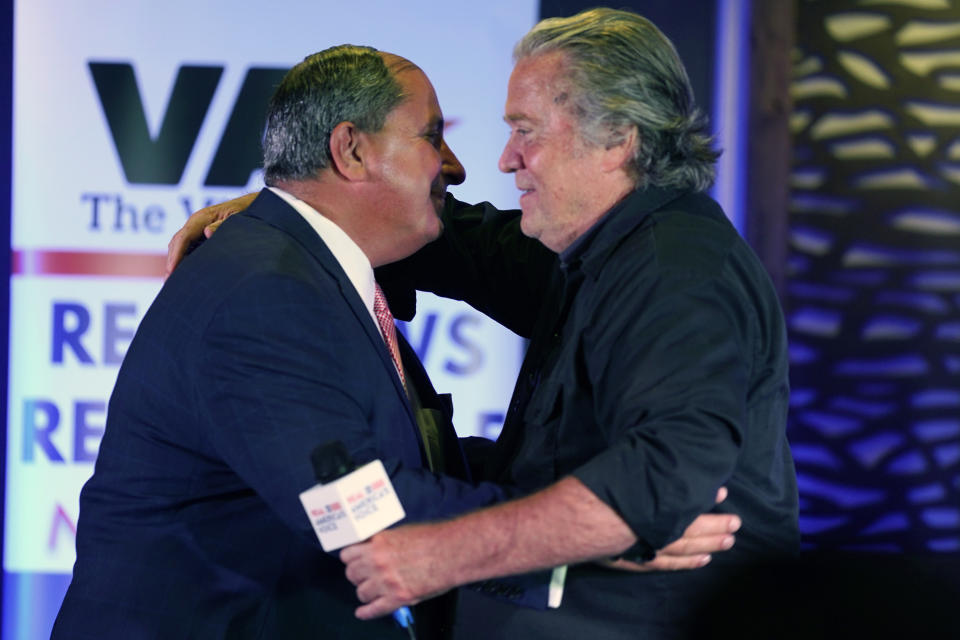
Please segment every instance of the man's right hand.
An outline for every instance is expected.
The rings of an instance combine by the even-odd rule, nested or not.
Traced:
[[[222,222],[230,216],[247,208],[256,197],[257,193],[250,193],[231,200],[204,208],[192,214],[187,220],[182,228],[176,232],[168,244],[168,250],[164,278],[168,277],[186,254],[189,248],[202,237],[209,238],[216,230]]]

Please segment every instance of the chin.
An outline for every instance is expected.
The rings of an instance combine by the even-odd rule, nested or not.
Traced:
[[[531,238],[538,239],[540,234],[534,229],[529,221],[529,215],[526,213],[522,213],[520,223],[521,232],[526,236]]]
[[[443,224],[439,216],[433,216],[429,225],[424,227],[422,235],[424,239],[424,243],[431,242],[436,239],[441,235],[443,228]]]

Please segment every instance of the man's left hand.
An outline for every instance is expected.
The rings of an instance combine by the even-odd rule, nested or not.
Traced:
[[[710,562],[713,553],[729,550],[736,543],[734,534],[742,524],[740,517],[733,514],[708,514],[699,515],[687,528],[681,537],[658,551],[654,559],[645,563],[635,563],[624,559],[599,561],[602,565],[612,568],[638,572],[683,570],[700,568]],[[727,488],[721,487],[716,496],[716,504],[723,502],[727,496]]]

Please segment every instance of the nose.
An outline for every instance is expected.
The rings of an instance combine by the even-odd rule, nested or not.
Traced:
[[[464,182],[466,176],[465,169],[444,139],[440,150],[441,160],[441,172],[445,180],[447,185],[458,185]]]
[[[520,155],[514,147],[512,134],[507,142],[499,159],[498,166],[499,170],[504,173],[511,173],[516,171],[522,167],[522,160]]]

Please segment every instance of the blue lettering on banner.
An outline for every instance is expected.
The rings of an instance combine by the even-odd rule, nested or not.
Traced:
[[[449,373],[459,376],[468,376],[478,372],[484,362],[484,353],[479,344],[471,340],[465,332],[467,328],[480,326],[482,318],[474,313],[467,312],[454,315],[448,330],[449,340],[448,344],[457,347],[465,353],[467,359],[459,361],[449,357],[445,361],[443,368]],[[434,344],[434,338],[439,317],[437,311],[419,315],[416,325],[420,327],[419,337],[412,335],[410,323],[397,322],[398,328],[411,345],[420,360],[425,363],[432,352],[431,348]]]
[[[121,194],[85,193],[81,195],[81,202],[91,202],[90,231],[101,231],[101,226],[106,227],[107,221],[112,218],[112,231],[121,232],[129,231],[138,232],[141,228],[152,233],[162,233],[165,229],[166,212],[161,205],[151,204],[139,207],[125,200]],[[101,221],[101,213],[107,220]]]
[[[505,414],[502,412],[483,412],[478,414],[478,424],[477,433],[481,436],[488,439],[496,440],[500,433],[505,419]]]
[[[181,196],[180,201],[186,217],[189,217],[194,212],[200,209],[212,206],[218,203],[219,200],[209,196],[194,202],[190,196]]]
[[[103,424],[91,425],[88,421],[88,416],[95,412],[105,415],[106,411],[106,406],[104,402],[87,402],[77,401],[75,405],[74,418],[74,436],[73,440],[74,448],[74,462],[94,462],[97,456],[99,443],[103,436],[105,428]],[[88,448],[87,444],[91,438],[95,438],[97,447]]]
[[[163,205],[155,203],[132,202],[129,198],[119,193],[86,192],[80,195],[80,202],[89,206],[88,217],[90,221],[88,227],[91,232],[138,233],[142,231],[154,234],[167,234],[167,211]],[[186,218],[199,209],[212,206],[222,201],[223,197],[182,195],[178,199]]]
[[[136,319],[137,309],[133,303],[106,303],[104,307],[104,326],[103,363],[119,365],[122,361],[127,348],[135,333],[137,323]],[[133,326],[121,327],[119,321],[122,316],[134,318]]]
[[[23,405],[22,430],[22,458],[24,462],[34,462],[38,449],[51,462],[62,463],[66,462],[64,456],[57,448],[51,437],[61,426],[61,411],[53,401],[42,399],[25,399]],[[78,401],[73,402],[73,415],[72,462],[91,463],[95,461],[100,441],[104,433],[103,419],[94,425],[92,418],[95,414],[105,417],[107,404],[103,401]]]
[[[23,412],[22,455],[24,462],[32,462],[34,458],[35,445],[39,445],[51,462],[64,462],[64,459],[51,440],[51,434],[58,428],[60,415],[56,404],[49,401],[28,399],[24,401]]]
[[[456,375],[465,376],[475,373],[482,367],[484,359],[483,351],[476,343],[469,340],[463,331],[468,326],[477,326],[481,323],[481,319],[475,315],[467,313],[456,315],[450,326],[450,338],[453,343],[464,349],[470,358],[464,363],[458,363],[448,359],[444,367],[447,371]]]
[[[93,364],[93,360],[80,341],[80,337],[88,330],[90,323],[90,313],[81,303],[54,303],[53,310],[52,355],[52,363],[64,363],[64,347],[69,346],[79,361],[84,364]]]
[[[420,328],[420,335],[417,341],[411,333],[409,323],[403,322],[398,322],[397,327],[410,344],[419,359],[425,363],[431,344],[438,316],[436,312],[421,314],[417,315],[417,324]]]
[[[66,352],[70,350],[81,364],[91,365],[96,363],[88,350],[81,341],[91,328],[91,311],[80,302],[53,302],[51,360],[53,364],[63,364]],[[110,302],[103,305],[103,340],[101,358],[101,363],[107,365],[120,365],[139,322],[137,306],[133,303]]]

